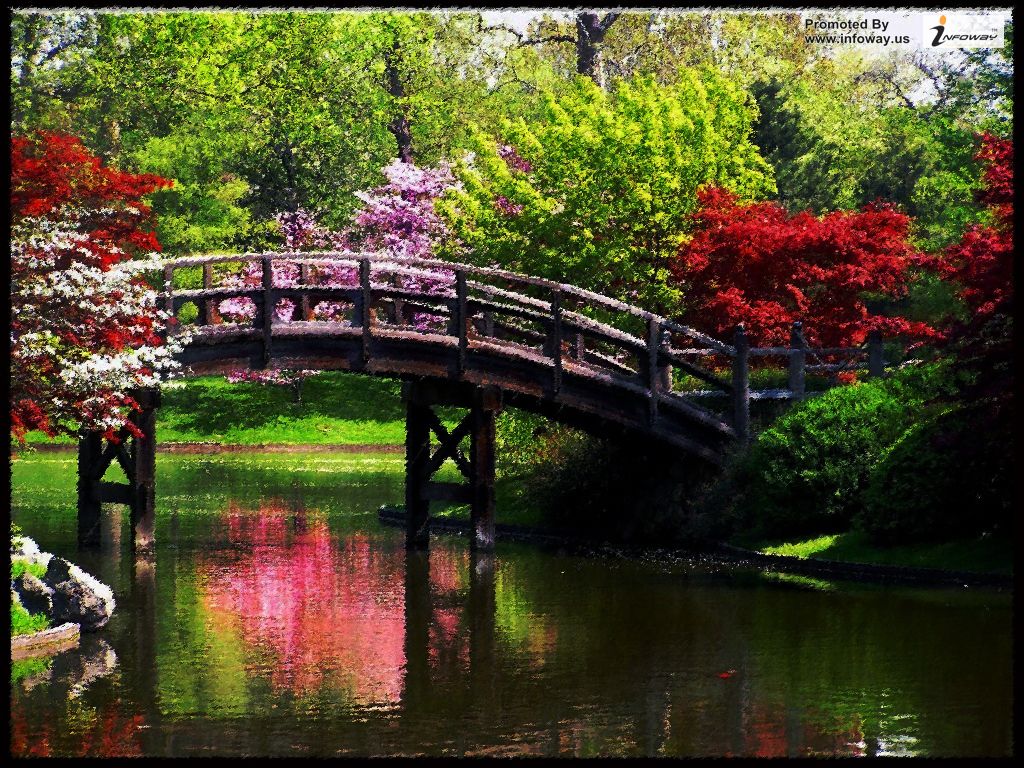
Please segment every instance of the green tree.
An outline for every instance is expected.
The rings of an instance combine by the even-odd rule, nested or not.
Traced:
[[[667,266],[686,231],[688,214],[694,210],[698,185],[713,182],[752,200],[775,192],[771,170],[748,139],[756,111],[747,94],[720,74],[689,71],[680,74],[678,85],[664,88],[646,77],[624,82],[607,93],[586,78],[578,77],[560,99],[546,93],[539,121],[504,121],[497,135],[478,129],[473,136],[474,157],[457,164],[464,190],[440,205],[478,261],[580,285],[655,308],[670,310],[678,299],[667,283]]]

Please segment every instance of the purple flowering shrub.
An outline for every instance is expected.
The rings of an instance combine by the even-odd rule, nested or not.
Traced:
[[[351,228],[336,232],[320,225],[311,213],[302,209],[275,215],[286,249],[293,251],[332,250],[344,261],[311,265],[308,284],[329,287],[356,288],[359,284],[358,259],[362,254],[373,253],[397,257],[433,258],[438,242],[452,242],[451,234],[434,208],[434,201],[455,184],[447,164],[431,170],[396,160],[383,169],[388,183],[371,190],[355,193],[363,205],[353,216]],[[371,282],[380,286],[383,272],[396,272],[397,287],[413,292],[441,295],[454,283],[454,272],[443,269],[430,270],[428,275],[404,275],[398,263],[374,262],[371,266]],[[255,318],[256,306],[248,297],[223,300],[218,307],[224,319],[233,322],[250,322]],[[239,275],[224,279],[222,286],[258,288],[262,283],[262,268],[260,260],[247,263]],[[275,259],[272,264],[274,286],[280,288],[296,287],[299,282],[300,269],[297,264]],[[322,301],[311,308],[315,320],[347,321],[352,303]],[[443,320],[440,316],[416,311],[409,319],[419,330],[442,330]],[[277,301],[274,312],[276,320],[286,322],[293,319],[296,305],[290,298]]]

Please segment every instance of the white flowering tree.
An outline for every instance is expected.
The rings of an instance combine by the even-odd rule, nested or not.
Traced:
[[[130,394],[133,389],[157,386],[175,364],[172,358],[186,338],[179,335],[169,344],[161,337],[169,317],[157,307],[157,295],[142,274],[153,267],[159,246],[152,229],[151,210],[140,201],[145,194],[171,183],[157,176],[128,174],[106,167],[73,136],[38,131],[33,136],[14,136],[11,141],[11,434],[21,444],[28,430],[40,430],[49,435],[74,435],[82,428],[101,431],[112,440],[122,428],[138,437],[138,431],[128,420],[138,406]]]

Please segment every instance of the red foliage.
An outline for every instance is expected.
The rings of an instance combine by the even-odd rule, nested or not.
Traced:
[[[107,354],[161,344],[152,312],[138,308],[133,295],[72,292],[59,285],[64,271],[91,267],[105,273],[118,262],[159,250],[150,210],[140,198],[171,181],[150,174],[136,175],[101,166],[101,160],[90,153],[76,137],[41,130],[29,136],[11,137],[10,221],[12,228],[11,299],[12,376],[11,381],[11,433],[20,440],[27,430],[38,429],[51,435],[69,430],[60,422],[77,420],[94,425],[99,423],[115,409],[138,407],[129,396],[100,387],[87,395],[62,382],[63,363],[99,352]],[[55,354],[41,354],[28,349],[20,340],[43,332],[52,334],[60,348]],[[62,246],[46,236],[58,231],[69,238]],[[141,277],[133,282],[142,291],[145,287]]]
[[[89,231],[88,248],[103,268],[131,256],[161,250],[154,233],[139,227],[146,222],[127,209],[134,208],[146,217],[150,212],[150,208],[141,202],[142,197],[160,187],[171,186],[173,182],[151,174],[133,174],[102,166],[100,158],[92,155],[78,137],[38,130],[33,136],[14,136],[11,140],[11,223],[16,223],[27,217],[38,217],[58,212],[65,206],[94,211],[94,225]],[[126,253],[111,252],[112,245]]]
[[[801,320],[810,343],[827,346],[848,346],[862,343],[870,330],[934,339],[938,332],[924,323],[870,314],[863,297],[867,291],[895,298],[905,294],[911,267],[922,262],[922,256],[907,241],[909,217],[882,203],[868,204],[859,212],[835,211],[819,218],[806,211],[791,215],[775,202],[741,204],[731,192],[708,186],[698,192],[700,207],[694,217],[696,227],[692,239],[681,247],[671,269],[673,281],[681,288],[687,308],[686,321],[699,329],[720,337],[727,336],[737,323],[744,322],[752,344],[787,345],[792,322]]]
[[[979,136],[980,148],[974,158],[984,164],[982,179],[985,186],[978,196],[978,200],[988,206],[993,214],[994,226],[973,225],[967,229],[959,242],[952,245],[933,262],[943,276],[961,285],[959,295],[968,305],[977,317],[991,315],[999,305],[1009,300],[1013,293],[1013,145],[1012,140],[998,138],[987,133]]]

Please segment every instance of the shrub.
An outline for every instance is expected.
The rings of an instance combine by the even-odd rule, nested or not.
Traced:
[[[888,448],[926,412],[925,403],[953,387],[953,381],[946,365],[902,369],[888,379],[837,388],[793,408],[759,436],[749,451],[731,468],[726,481],[738,491],[730,506],[735,524],[758,535],[775,536],[819,534],[846,531],[861,502],[861,494],[871,472]]]
[[[31,614],[21,605],[12,600],[11,605],[11,635],[14,636],[36,632],[46,629],[48,625],[48,621],[45,615],[41,614]]]
[[[888,449],[870,476],[863,495],[863,510],[856,516],[855,523],[877,544],[896,544],[908,541],[932,541],[973,537],[982,534],[1009,534],[1013,499],[1013,439],[1012,420],[985,402],[945,412],[911,427]]]
[[[699,536],[693,529],[692,510],[688,502],[694,496],[693,489],[706,478],[702,464],[663,447],[641,440],[635,442],[627,438],[607,440],[556,424],[538,437],[533,464],[519,476],[525,503],[539,512],[546,525],[585,537],[598,538],[629,544],[672,545],[684,543]]]

